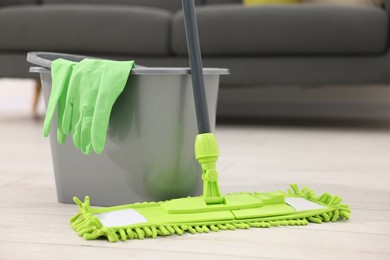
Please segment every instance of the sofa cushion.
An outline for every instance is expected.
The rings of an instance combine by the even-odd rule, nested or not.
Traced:
[[[135,55],[141,54],[146,55],[165,55],[169,53],[168,38],[171,19],[171,14],[167,11],[137,7],[102,6],[82,5],[45,5],[41,6],[28,6],[0,9],[0,33],[1,37],[0,46],[0,51],[34,51],[32,50],[89,53],[115,53]]]
[[[181,0],[40,0],[45,4],[94,4],[117,5],[128,5],[135,6],[150,7],[167,10],[173,12],[177,11],[181,9]],[[201,0],[195,0],[196,4],[199,4]]]
[[[320,4],[326,4],[345,5],[364,5],[377,6],[379,7],[384,5],[385,0],[304,0],[305,3]]]
[[[224,4],[241,4],[242,2],[242,0],[204,0],[204,1],[207,5]]]
[[[244,5],[262,5],[285,4],[294,4],[299,3],[302,1],[300,0],[245,0],[243,1]]]
[[[388,20],[385,10],[378,8],[370,7],[319,5],[304,4],[300,5],[260,6],[247,7],[234,5],[214,6],[198,8],[197,15],[202,54],[207,55],[261,55],[284,54],[370,54],[383,52],[386,48],[388,31]],[[174,18],[172,33],[172,49],[175,54],[183,55],[187,52],[182,13],[177,13]]]
[[[38,0],[0,0],[0,7],[6,6],[19,5],[33,5],[38,4]]]

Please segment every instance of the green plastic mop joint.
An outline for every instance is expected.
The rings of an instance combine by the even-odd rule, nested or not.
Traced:
[[[221,194],[218,182],[218,173],[216,169],[216,164],[219,154],[218,146],[216,138],[213,133],[206,133],[202,134],[197,134],[195,142],[195,154],[196,158],[200,163],[202,168],[203,192],[203,197],[207,205],[208,204],[225,204],[226,202]]]

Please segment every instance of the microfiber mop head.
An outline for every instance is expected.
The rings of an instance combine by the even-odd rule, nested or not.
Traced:
[[[251,227],[260,227],[306,225],[310,222],[319,223],[348,219],[351,211],[347,205],[341,203],[342,199],[338,196],[333,196],[327,193],[318,196],[309,188],[299,189],[297,185],[292,185],[288,192],[248,193],[242,193],[228,194],[224,196],[225,200],[224,204],[208,206],[202,197],[191,197],[161,202],[138,203],[114,207],[94,208],[90,206],[90,199],[86,197],[84,203],[75,197],[75,201],[79,206],[79,213],[72,217],[70,221],[75,231],[81,236],[89,240],[105,237],[111,242],[130,239],[156,238],[158,236],[181,235],[185,233],[207,233],[211,231],[242,229],[247,229]]]
[[[291,189],[286,192],[246,193],[237,193],[221,196],[218,184],[218,174],[216,168],[216,163],[219,153],[216,139],[213,133],[198,134],[195,141],[195,152],[196,158],[202,166],[203,196],[174,199],[162,202],[154,202],[138,203],[106,208],[91,208],[88,196],[83,203],[78,198],[73,199],[80,207],[79,213],[74,216],[70,220],[75,231],[86,239],[96,239],[100,237],[105,237],[112,242],[129,239],[143,239],[147,237],[167,236],[173,234],[181,235],[186,232],[193,233],[200,233],[223,230],[246,229],[250,227],[263,227],[295,225],[306,225],[310,222],[318,223],[336,221],[341,218],[348,219],[351,212],[348,205],[341,204],[342,199],[338,196],[333,196],[327,193],[317,196],[312,190],[307,188],[299,189],[297,185],[291,185]]]

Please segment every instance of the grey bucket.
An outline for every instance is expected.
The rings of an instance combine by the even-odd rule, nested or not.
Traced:
[[[58,202],[72,203],[74,195],[81,198],[87,195],[91,197],[92,205],[108,206],[146,201],[158,201],[174,198],[199,195],[201,190],[201,168],[195,158],[193,145],[197,131],[196,119],[190,72],[189,68],[161,68],[137,67],[132,71],[124,91],[119,97],[114,106],[111,114],[105,151],[100,155],[93,154],[85,156],[74,147],[70,136],[62,146],[57,143],[56,134],[57,118],[54,118],[50,135],[50,139]],[[56,53],[38,52],[30,52],[27,57],[28,61],[40,67],[30,67],[30,72],[40,73],[45,103],[48,104],[51,88],[51,78],[50,69],[51,61],[60,58],[76,61],[83,60],[85,56]],[[215,129],[216,108],[219,83],[219,76],[228,74],[228,69],[217,69],[205,68],[204,73],[208,107],[211,127]]]

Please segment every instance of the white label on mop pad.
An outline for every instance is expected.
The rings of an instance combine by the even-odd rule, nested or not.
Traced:
[[[124,209],[126,210],[121,210],[110,212],[98,214],[94,214],[94,216],[98,218],[103,225],[103,226],[107,227],[111,227],[124,226],[135,224],[145,223],[147,222],[146,218],[136,211],[137,210],[131,209]]]
[[[325,207],[321,205],[310,201],[302,198],[296,198],[286,197],[285,200],[285,202],[295,209],[297,212],[311,210],[324,209]]]

